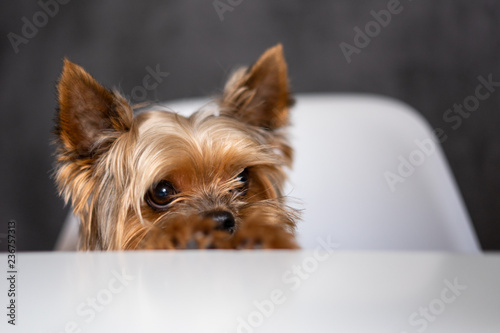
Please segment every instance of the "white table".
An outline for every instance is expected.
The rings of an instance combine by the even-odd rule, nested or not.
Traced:
[[[318,245],[317,251],[164,251],[113,253],[17,253],[16,327],[7,324],[7,278],[1,278],[0,290],[2,308],[0,332],[289,332],[409,332],[482,332],[500,332],[500,255],[455,255],[442,253],[392,252],[344,252],[330,249],[330,254]],[[7,268],[7,254],[3,253],[0,257],[5,272]]]

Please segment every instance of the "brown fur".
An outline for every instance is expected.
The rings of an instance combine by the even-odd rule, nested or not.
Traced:
[[[284,168],[291,165],[293,155],[284,132],[292,100],[289,91],[286,70],[281,44],[267,51],[251,68],[237,71],[229,80],[216,109],[203,109],[186,118],[169,111],[147,111],[134,117],[132,109],[120,94],[104,88],[80,67],[65,59],[63,72],[58,85],[59,109],[56,119],[57,150],[55,179],[61,194],[67,203],[71,199],[75,214],[80,217],[80,250],[160,249],[196,247],[201,248],[297,248],[293,235],[297,214],[285,204],[282,191],[286,176]],[[147,200],[148,194],[159,181],[167,181],[176,189],[167,208],[157,209]],[[235,218],[235,234],[216,229],[215,221],[207,217],[210,212],[226,212]],[[244,170],[248,170],[248,181],[243,192],[238,175]]]

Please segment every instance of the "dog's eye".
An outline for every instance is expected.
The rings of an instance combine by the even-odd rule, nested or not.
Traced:
[[[249,174],[248,169],[244,169],[236,178],[241,185],[240,186],[238,189],[238,190],[241,195],[245,195],[248,191],[248,185],[249,181],[248,174]]]
[[[158,183],[148,192],[146,196],[146,200],[149,206],[155,209],[163,210],[169,205],[173,198],[176,192],[172,184],[163,180]]]

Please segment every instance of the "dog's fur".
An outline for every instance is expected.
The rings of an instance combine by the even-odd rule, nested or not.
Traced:
[[[105,89],[80,67],[66,60],[58,86],[59,108],[56,117],[55,131],[57,144],[55,178],[59,191],[66,202],[71,201],[75,213],[80,219],[80,250],[165,249],[190,248],[298,248],[293,235],[298,214],[285,204],[283,194],[286,167],[290,167],[292,162],[292,149],[288,143],[285,131],[289,121],[289,109],[293,103],[289,89],[286,64],[280,44],[265,52],[253,66],[237,70],[229,79],[215,108],[200,110],[187,118],[166,110],[146,111],[134,116],[132,108],[118,92]]]

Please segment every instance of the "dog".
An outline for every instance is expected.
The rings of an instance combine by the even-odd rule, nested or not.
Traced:
[[[57,85],[58,103],[54,130],[56,147],[54,177],[60,195],[66,203],[71,202],[75,215],[79,217],[79,250],[201,249],[296,249],[295,229],[299,213],[287,205],[283,190],[287,169],[292,166],[293,150],[288,140],[286,131],[289,124],[289,113],[294,101],[289,88],[287,69],[282,47],[279,43],[265,52],[251,67],[237,69],[229,78],[220,97],[216,98],[211,108],[204,107],[187,117],[160,108],[134,113],[134,109],[120,93],[103,87],[81,67],[65,59],[62,73]]]

